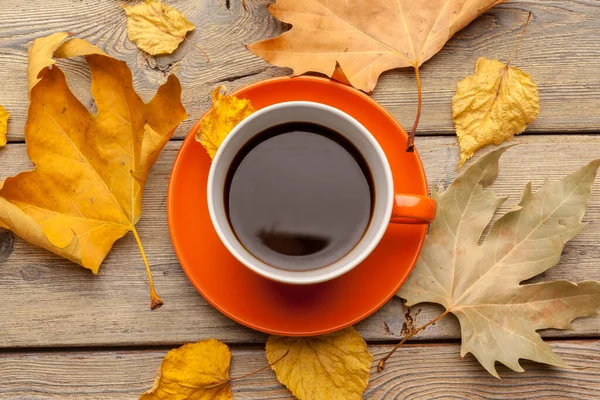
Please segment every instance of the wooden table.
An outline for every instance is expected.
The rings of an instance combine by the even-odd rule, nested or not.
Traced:
[[[234,89],[265,78],[287,74],[288,70],[272,67],[248,52],[241,44],[274,36],[286,28],[268,15],[265,0],[248,1],[249,10],[245,13],[236,0],[229,11],[222,0],[169,0],[198,26],[188,38],[210,54],[210,64],[186,41],[172,56],[152,57],[141,52],[127,38],[125,17],[116,0],[2,0],[0,18],[0,101],[12,114],[9,127],[9,144],[0,151],[0,180],[30,167],[23,136],[27,112],[27,48],[34,39],[59,31],[70,31],[104,48],[109,54],[127,61],[134,75],[135,88],[147,100],[169,73],[177,73],[183,84],[183,101],[190,116],[179,128],[149,175],[143,204],[144,211],[138,227],[150,261],[158,291],[166,303],[159,311],[149,311],[147,282],[139,252],[131,234],[116,243],[97,276],[0,229],[0,399],[133,399],[150,387],[163,356],[170,349],[184,343],[213,337],[226,342],[233,350],[232,376],[265,366],[264,335],[232,322],[206,303],[187,280],[170,245],[165,208],[167,183],[174,156],[189,128],[209,106],[209,91],[219,84]],[[537,188],[546,176],[556,180],[600,155],[600,3],[596,0],[512,0],[483,15],[452,39],[422,70],[424,105],[417,145],[431,183],[448,184],[456,175],[457,149],[451,115],[451,100],[457,81],[472,73],[477,57],[508,59],[529,10],[534,15],[514,64],[532,74],[540,89],[541,109],[539,117],[502,158],[500,178],[494,186],[500,194],[512,196],[501,212],[514,205],[528,180]],[[575,368],[566,370],[524,361],[526,372],[518,374],[500,366],[501,381],[492,377],[470,356],[459,358],[460,331],[456,318],[449,316],[417,336],[391,359],[383,373],[374,375],[364,398],[378,399],[449,398],[598,398],[600,387],[600,317],[576,320],[574,331],[542,331],[552,348]],[[596,181],[586,218],[590,224],[566,246],[561,263],[536,279],[600,280],[600,179]],[[377,360],[406,332],[439,314],[442,308],[424,304],[407,310],[397,297],[357,327]],[[384,73],[373,96],[405,126],[412,126],[416,97],[414,74],[407,70]],[[270,370],[233,384],[234,398],[278,399],[291,397],[288,391],[278,383]],[[77,96],[88,106],[93,105],[89,90],[89,73],[83,61],[61,63]]]

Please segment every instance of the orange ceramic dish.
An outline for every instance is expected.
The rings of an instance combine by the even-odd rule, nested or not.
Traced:
[[[289,336],[308,336],[332,332],[356,323],[374,312],[392,297],[406,279],[416,262],[426,234],[427,225],[390,224],[381,242],[366,260],[345,275],[325,283],[295,286],[271,281],[256,274],[237,261],[220,241],[212,225],[207,208],[206,187],[211,161],[205,150],[194,138],[199,126],[197,122],[183,143],[174,164],[169,185],[167,202],[169,227],[174,249],[187,276],[204,298],[224,314],[236,321],[251,328],[268,333]],[[427,195],[427,182],[418,154],[405,152],[407,134],[389,113],[367,95],[350,87],[324,78],[303,76],[268,79],[243,88],[232,94],[250,100],[256,109],[280,102],[301,100],[317,102],[335,107],[351,115],[365,126],[376,138],[386,154],[392,170],[396,192]]]

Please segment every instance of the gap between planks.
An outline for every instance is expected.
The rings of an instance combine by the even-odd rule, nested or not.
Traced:
[[[513,372],[502,366],[497,366],[502,379],[497,379],[488,374],[470,354],[461,359],[458,344],[404,345],[386,364],[385,371],[375,373],[376,362],[390,350],[391,346],[368,346],[374,358],[369,386],[364,394],[364,399],[431,399],[435,398],[518,399],[551,398],[596,399],[600,380],[600,342],[593,340],[581,341],[551,341],[550,346],[574,368],[562,369],[526,361],[521,362],[526,372],[521,373]],[[167,350],[150,350],[140,351],[73,352],[5,354],[0,353],[0,399],[40,399],[117,400],[136,399],[151,386],[158,368]],[[233,399],[292,399],[288,390],[277,382],[272,371],[266,370],[249,378],[232,382]],[[267,364],[264,349],[247,350],[234,348],[230,376],[236,377],[261,368]]]

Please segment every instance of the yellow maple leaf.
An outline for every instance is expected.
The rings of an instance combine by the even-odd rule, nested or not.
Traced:
[[[54,58],[71,58],[77,56],[83,56],[95,54],[108,56],[104,51],[85,40],[77,38],[71,38],[56,49],[54,53]]]
[[[99,54],[106,55],[106,53],[100,49],[86,41],[78,38],[73,38],[63,44],[63,41],[72,34],[65,32],[58,32],[45,37],[36,39],[28,50],[28,66],[27,70],[28,88],[28,93],[30,93],[33,87],[41,80],[38,76],[41,71],[48,67],[52,67],[56,63],[55,58],[68,58],[80,55]]]
[[[207,113],[203,118],[199,129],[196,135],[196,140],[204,146],[211,158],[213,158],[220,145],[232,129],[244,119],[255,111],[249,100],[226,95],[226,87],[219,86],[212,91],[212,110]]]
[[[8,178],[0,189],[0,227],[8,228],[28,242],[51,251],[97,273],[100,265],[115,241],[132,230],[138,242],[149,276],[153,309],[162,304],[154,291],[148,265],[135,226],[140,217],[142,193],[149,170],[181,121],[187,117],[181,102],[181,87],[176,77],[170,76],[150,102],[145,104],[133,90],[132,75],[126,63],[104,55],[102,51],[83,41],[72,39],[55,50],[62,57],[84,55],[92,73],[92,93],[98,109],[97,115],[91,114],[70,91],[63,72],[56,66],[43,68],[39,74],[40,81],[31,88],[30,96],[31,100],[25,134],[28,153],[36,168]],[[36,57],[46,55],[35,51],[31,64],[40,65]]]
[[[122,6],[128,18],[127,27],[128,37],[132,41],[142,50],[152,55],[169,54],[176,50],[180,43],[184,40],[187,33],[195,29],[194,24],[187,20],[181,12],[166,4],[158,0],[147,0],[143,2],[132,6]]]
[[[497,60],[490,60],[483,58],[479,58],[476,64],[475,74],[464,79],[457,84],[457,91],[453,99],[453,116],[461,152],[458,168],[467,160],[472,157],[475,151],[488,144],[498,144],[511,139],[517,134],[522,133],[530,123],[535,120],[539,112],[539,99],[538,90],[530,75],[517,68],[508,66]]]
[[[10,115],[2,105],[0,105],[0,147],[3,147],[7,142],[6,136],[7,132],[8,122]]]
[[[194,343],[186,344],[181,347],[168,352],[162,363],[153,386],[149,391],[141,395],[140,400],[183,400],[188,399],[201,400],[205,399],[218,400],[227,400],[232,398],[229,375],[229,370],[231,359],[231,353],[226,345],[214,339],[210,339]]]
[[[279,381],[288,387],[299,400],[316,400],[320,399],[337,400],[345,400],[362,399],[362,395],[368,384],[370,375],[369,370],[373,360],[367,349],[366,343],[352,326],[334,333],[313,337],[290,337],[270,336],[266,345],[266,356]]]
[[[44,68],[53,66],[56,62],[53,56],[55,51],[59,46],[70,34],[66,32],[58,32],[45,37],[36,39],[28,50],[28,66],[27,70],[28,88],[28,92],[30,92],[34,85],[40,81],[38,75]]]

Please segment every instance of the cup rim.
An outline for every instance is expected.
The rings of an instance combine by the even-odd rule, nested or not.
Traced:
[[[334,107],[311,101],[288,101],[270,105],[259,110],[248,116],[232,129],[220,145],[212,161],[207,182],[207,201],[211,222],[220,240],[230,253],[242,264],[259,275],[271,280],[284,283],[298,285],[316,284],[334,279],[349,272],[367,258],[377,246],[383,237],[387,229],[393,208],[394,186],[391,168],[385,152],[374,136],[358,121],[350,115]],[[259,118],[263,115],[284,108],[299,106],[317,108],[333,113],[351,123],[367,140],[375,151],[383,167],[385,184],[389,189],[389,194],[382,206],[384,208],[383,215],[378,222],[371,220],[364,233],[374,228],[374,234],[367,245],[350,260],[329,272],[316,275],[308,275],[312,272],[316,273],[320,270],[303,271],[303,276],[290,277],[276,274],[278,269],[265,263],[269,268],[268,270],[249,262],[230,241],[223,231],[213,202],[214,194],[213,184],[217,167],[226,147],[233,139],[235,134],[246,126],[254,119]],[[365,239],[364,235],[355,246],[359,246]],[[256,258],[247,249],[246,251],[252,258]],[[242,244],[238,242],[239,246],[243,248]]]

